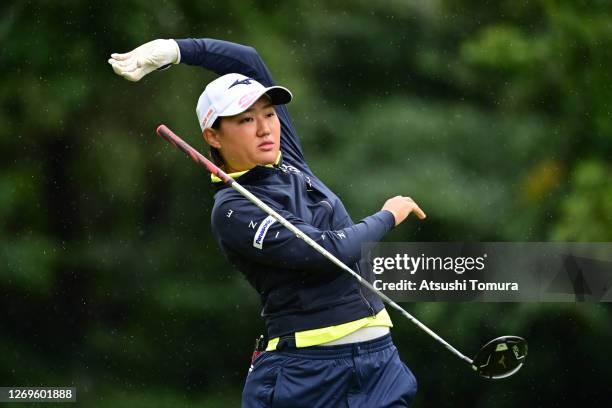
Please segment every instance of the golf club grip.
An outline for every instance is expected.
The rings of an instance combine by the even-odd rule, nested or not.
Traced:
[[[177,135],[164,124],[160,124],[156,129],[156,133],[161,137],[185,153],[194,161],[206,167],[209,172],[218,177],[226,183],[231,184],[233,183],[233,179],[226,174],[218,167]]]

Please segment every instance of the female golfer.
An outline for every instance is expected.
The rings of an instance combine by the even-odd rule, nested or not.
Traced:
[[[266,351],[257,358],[247,376],[242,398],[243,407],[409,407],[416,392],[416,381],[412,373],[400,360],[390,334],[391,320],[380,299],[362,288],[354,278],[329,261],[237,192],[213,176],[212,182],[216,191],[212,217],[212,230],[220,247],[231,263],[239,269],[261,296],[268,340]],[[220,77],[208,84],[198,100],[196,111],[203,136],[210,148],[213,161],[232,177],[328,251],[371,281],[370,273],[360,263],[362,243],[379,241],[390,229],[399,224],[413,211],[421,220],[426,214],[408,197],[396,196],[386,201],[381,210],[354,224],[339,198],[316,177],[305,161],[300,142],[285,104],[293,98],[285,87],[276,86],[266,66],[253,48],[214,39],[153,40],[125,54],[112,54],[110,61],[115,73],[135,82],[154,70],[178,63],[197,65],[217,73]]]

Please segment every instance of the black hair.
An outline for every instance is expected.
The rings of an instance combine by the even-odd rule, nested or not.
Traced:
[[[219,150],[213,146],[209,146],[210,148],[210,157],[214,164],[220,167],[224,165],[224,161],[222,156]],[[221,117],[217,117],[217,118],[211,126],[211,128],[215,130],[219,130],[221,125]]]

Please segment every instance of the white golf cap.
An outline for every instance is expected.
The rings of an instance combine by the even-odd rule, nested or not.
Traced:
[[[224,75],[209,83],[199,98],[196,109],[197,116],[202,130],[211,127],[218,117],[229,116],[236,115],[245,111],[264,94],[268,95],[274,105],[285,104],[291,101],[292,97],[291,93],[287,88],[280,86],[265,87],[257,81],[242,74],[232,73]]]

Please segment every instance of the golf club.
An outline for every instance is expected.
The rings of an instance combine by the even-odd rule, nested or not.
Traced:
[[[217,166],[184,141],[166,126],[162,124],[156,128],[156,133],[191,157],[196,162],[204,166],[211,173],[236,190],[243,196],[255,205],[274,218],[317,251],[358,280],[360,284],[378,296],[387,304],[398,311],[404,316],[444,346],[456,356],[471,365],[479,376],[489,379],[499,379],[508,377],[516,373],[524,364],[527,354],[527,343],[523,338],[515,336],[503,336],[492,340],[480,349],[473,359],[467,357],[406,311],[400,306],[383,293],[376,289],[358,274],[281,216],[225,173]]]

